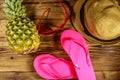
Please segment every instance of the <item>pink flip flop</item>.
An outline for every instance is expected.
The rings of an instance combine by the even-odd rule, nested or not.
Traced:
[[[35,70],[39,76],[40,76],[45,79],[50,79],[54,80],[52,79],[56,80],[54,79],[60,79],[58,80],[63,79],[77,79],[76,73],[72,63],[71,61],[68,61],[64,59],[55,57],[51,55],[47,54],[43,54],[38,56],[37,56],[34,61],[34,66]]]
[[[75,71],[76,69],[76,73],[77,75],[79,80],[96,80],[95,74],[93,69],[92,64],[91,62],[89,53],[86,42],[82,35],[79,33],[73,30],[67,30],[63,32],[61,36],[61,43],[63,47],[71,59],[74,65]]]

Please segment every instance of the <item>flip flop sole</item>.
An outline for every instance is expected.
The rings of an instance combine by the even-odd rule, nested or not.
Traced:
[[[71,61],[68,61],[64,59],[58,58],[48,54],[41,54],[43,55],[39,55],[39,56],[35,58],[34,62],[34,66],[35,70],[38,74],[40,76],[43,78],[48,79],[76,79],[77,77],[76,78],[76,73],[74,69],[73,65]]]
[[[94,71],[92,65],[90,58],[89,52],[87,46],[86,42],[82,35],[79,33],[73,30],[67,30],[63,32],[61,38],[61,43],[63,47],[71,59],[74,65],[77,75],[79,79],[80,80],[96,80]]]

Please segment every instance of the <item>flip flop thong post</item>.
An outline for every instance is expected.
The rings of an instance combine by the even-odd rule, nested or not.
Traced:
[[[60,58],[58,58],[49,54],[44,54],[37,56],[34,61],[34,66],[35,70],[39,76],[40,76],[45,79],[55,79],[53,80],[58,79],[77,79],[76,73],[72,63],[71,61],[68,61],[64,59]]]
[[[61,44],[64,49],[67,53],[68,55],[71,59],[74,65],[75,71],[76,69],[76,73],[77,75],[79,80],[96,80],[95,74],[93,68],[90,58],[89,52],[87,46],[86,42],[82,35],[79,33],[73,30],[67,30],[63,32],[61,36]]]

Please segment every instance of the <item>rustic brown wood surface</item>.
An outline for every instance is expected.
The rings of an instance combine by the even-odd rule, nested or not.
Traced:
[[[69,59],[65,52],[62,48],[60,44],[60,38],[61,32],[65,29],[74,29],[71,23],[70,18],[69,19],[64,27],[62,31],[56,34],[49,35],[45,36],[46,35],[40,35],[41,37],[41,44],[39,49],[38,52],[27,55],[18,55],[11,51],[7,43],[6,36],[5,34],[7,21],[2,10],[2,4],[4,1],[5,0],[0,0],[0,80],[44,80],[37,75],[33,67],[33,61],[36,56],[40,54],[48,53],[56,56],[64,58]],[[96,74],[97,80],[120,80],[120,43],[118,44],[114,44],[104,45],[97,43],[97,44],[93,42],[93,43],[87,41],[94,69]],[[62,21],[65,17],[64,11],[60,4],[56,2],[58,1],[56,0],[24,0],[23,5],[25,5],[27,9],[27,13],[29,18],[31,19],[37,24],[39,20],[39,16],[43,13],[43,11],[49,7],[51,8],[51,10],[47,20],[48,21],[52,24],[53,28],[55,28],[62,23]],[[63,0],[69,10],[70,15],[71,14],[72,8],[77,0]]]

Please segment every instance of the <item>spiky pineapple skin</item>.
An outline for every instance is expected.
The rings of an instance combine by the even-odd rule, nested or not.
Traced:
[[[8,42],[10,47],[14,52],[18,53],[27,54],[33,51],[36,51],[38,48],[40,44],[39,38],[41,37],[38,35],[38,30],[37,32],[36,26],[29,18],[25,17],[17,17],[19,18],[15,18],[11,20],[10,19],[7,26],[6,26],[7,28],[6,33]]]

